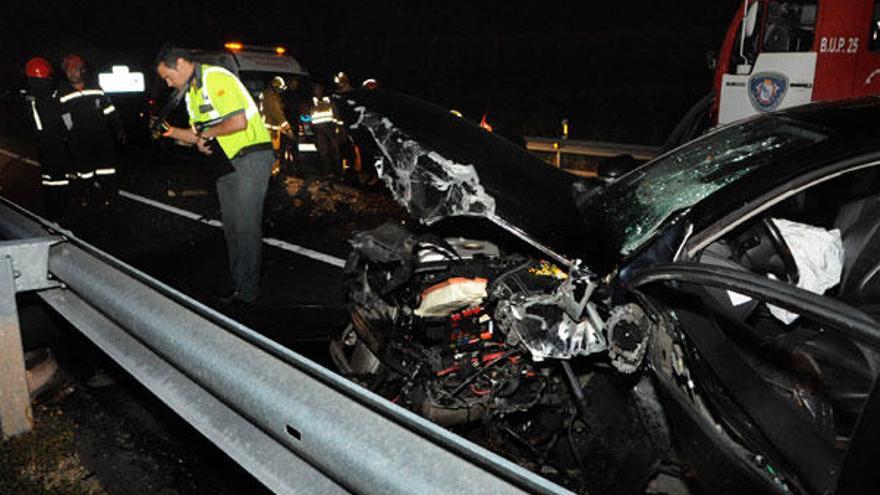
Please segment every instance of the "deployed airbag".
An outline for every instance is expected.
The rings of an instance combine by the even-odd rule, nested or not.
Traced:
[[[799,273],[798,287],[817,294],[823,294],[828,289],[838,284],[841,279],[844,255],[843,244],[839,229],[828,230],[818,227],[783,219],[772,218],[772,222],[776,225],[789,248],[793,257]],[[769,305],[769,309],[774,316],[787,324],[794,322],[798,315],[777,307]]]

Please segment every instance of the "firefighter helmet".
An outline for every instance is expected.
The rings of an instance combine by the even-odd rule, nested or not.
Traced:
[[[347,74],[344,72],[340,71],[335,75],[333,80],[334,84],[338,85],[347,84],[349,83],[349,79]]]
[[[281,76],[275,76],[270,83],[272,87],[279,91],[283,91],[287,89],[287,84]]]
[[[67,54],[62,60],[61,65],[62,69],[66,71],[69,68],[81,68],[85,66],[85,62],[79,55],[75,54]]]
[[[368,78],[362,82],[362,86],[363,88],[372,90],[377,88],[378,84],[377,80],[372,78]]]
[[[49,61],[42,57],[35,57],[26,62],[26,74],[28,78],[35,78],[46,79],[51,77],[53,70]]]

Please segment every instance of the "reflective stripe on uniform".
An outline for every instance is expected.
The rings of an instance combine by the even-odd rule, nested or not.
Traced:
[[[77,172],[76,174],[77,178],[82,179],[89,179],[94,177],[95,173],[96,172],[92,171],[90,172]]]
[[[208,70],[203,70],[202,73],[201,87],[200,89],[201,91],[203,104],[208,106],[212,109],[208,113],[209,119],[213,120],[220,118],[220,113],[216,109],[211,100],[207,87],[206,81],[206,77]],[[189,105],[189,96],[187,93],[187,102]]]
[[[69,180],[66,178],[56,178],[51,175],[47,174],[41,174],[41,181],[42,185],[47,186],[60,186],[69,185]]]
[[[332,110],[328,110],[326,111],[319,111],[311,113],[311,120],[312,124],[321,124],[335,121],[334,115]]]
[[[324,96],[319,101],[318,97],[313,97],[313,109],[311,113],[311,120],[312,124],[323,124],[333,122],[337,121],[336,120],[331,102],[329,97]]]
[[[67,179],[63,179],[51,180],[44,179],[40,182],[44,186],[65,186],[69,185],[69,181]]]
[[[35,99],[30,101],[32,107],[33,115],[36,127],[37,130],[42,131],[43,129],[40,117],[36,107]]]
[[[75,91],[66,95],[61,97],[59,100],[60,103],[65,103],[70,100],[84,96],[101,96],[106,94],[101,90],[90,89],[92,90]]]
[[[107,115],[115,111],[115,107],[114,105],[110,105],[104,109],[103,112],[104,115]]]
[[[112,175],[116,173],[116,169],[114,168],[99,168],[101,169],[96,169],[94,173],[99,176],[106,175]]]

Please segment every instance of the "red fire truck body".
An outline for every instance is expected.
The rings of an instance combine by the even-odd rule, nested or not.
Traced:
[[[817,101],[842,99],[866,95],[880,94],[880,0],[746,0],[733,19],[720,51],[714,81],[715,97],[710,116],[713,124],[725,124],[755,114]]]

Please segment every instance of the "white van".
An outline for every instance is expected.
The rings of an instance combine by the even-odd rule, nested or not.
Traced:
[[[236,74],[256,100],[260,93],[275,76],[282,76],[287,82],[291,79],[303,79],[308,78],[309,74],[296,59],[286,54],[286,50],[282,47],[275,47],[244,45],[237,43],[225,43],[225,51],[216,51],[194,52],[195,58],[208,64],[221,66]]]

